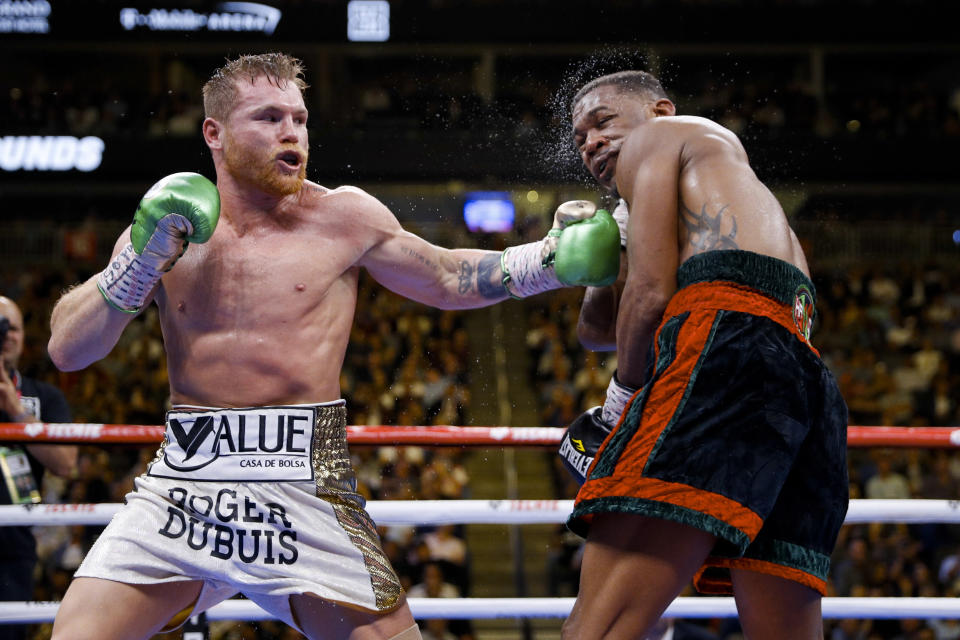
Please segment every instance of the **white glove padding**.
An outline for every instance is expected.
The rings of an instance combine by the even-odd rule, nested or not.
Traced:
[[[582,200],[575,200],[562,203],[556,210],[552,229],[562,229],[571,223],[583,220],[592,217],[595,213],[597,209],[596,205],[590,201]]]
[[[628,402],[638,390],[621,384],[617,379],[615,371],[607,388],[605,401],[601,411],[601,420],[611,427],[616,426]]]
[[[552,227],[545,238],[539,241],[507,248],[501,255],[501,266],[505,276],[504,285],[511,296],[518,299],[526,297],[564,286],[557,278],[553,268],[553,260],[563,229],[571,224],[593,217],[598,209],[591,201],[576,200],[562,203],[555,212]]]
[[[193,224],[183,215],[170,214],[160,219],[141,254],[137,254],[132,244],[128,243],[98,276],[98,287],[108,304],[115,309],[127,313],[138,313],[164,273],[168,271],[185,250],[188,236],[193,233]]]
[[[188,236],[193,233],[193,226],[187,218],[181,215],[171,214],[162,218],[156,225],[156,229],[145,246],[140,256],[143,263],[154,271],[164,272],[168,271],[184,251]]]
[[[618,225],[620,233],[621,248],[626,248],[627,244],[627,227],[629,216],[629,209],[625,200],[621,198],[618,203],[612,214],[612,216]]]

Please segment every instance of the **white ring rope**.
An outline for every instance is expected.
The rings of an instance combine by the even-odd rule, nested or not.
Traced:
[[[572,500],[455,500],[421,501],[370,501],[366,508],[378,525],[417,524],[523,524],[564,522],[574,505]],[[567,617],[573,605],[574,598],[410,598],[409,602],[414,616],[420,619],[558,618]],[[823,598],[823,618],[960,618],[960,598],[854,598]],[[890,522],[912,523],[933,522],[960,523],[960,501],[932,500],[851,500],[845,523]],[[105,503],[101,504],[52,504],[0,506],[0,525],[105,525],[122,505]],[[665,612],[666,617],[691,618],[734,617],[738,614],[733,598],[682,597],[675,600]],[[0,624],[33,624],[53,621],[59,606],[58,602],[0,602]],[[208,620],[262,620],[271,616],[248,600],[228,600],[207,611]]]
[[[551,618],[566,618],[573,606],[574,598],[409,598],[408,602],[415,619],[443,618],[450,619]],[[907,618],[930,619],[960,619],[960,599],[955,598],[839,597],[822,598],[823,619],[898,619]],[[729,618],[738,616],[734,600],[730,597],[679,597],[669,606],[663,617],[688,618]],[[53,621],[60,602],[0,602],[0,624],[35,624]],[[249,600],[234,599],[225,601],[207,610],[207,620],[265,620],[273,617]]]
[[[499,524],[559,524],[565,522],[573,507],[573,500],[438,500],[392,501],[368,501],[366,509],[377,525]],[[854,524],[876,522],[901,523],[960,523],[960,500],[937,500],[855,499],[850,502],[845,524]],[[0,505],[0,526],[71,525],[106,525],[122,505],[117,503],[63,504]]]

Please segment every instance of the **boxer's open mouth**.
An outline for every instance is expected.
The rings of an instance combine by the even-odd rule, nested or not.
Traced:
[[[292,167],[296,167],[300,165],[301,161],[301,156],[297,153],[293,151],[289,151],[281,153],[277,157],[277,159]]]

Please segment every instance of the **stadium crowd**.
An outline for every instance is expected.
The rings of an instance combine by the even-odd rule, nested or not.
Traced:
[[[821,267],[812,259],[819,305],[812,339],[838,378],[854,425],[955,425],[960,423],[960,270],[940,264],[890,266],[877,262],[841,270]],[[785,56],[775,74],[750,73],[686,75],[676,94],[683,111],[712,118],[743,135],[775,140],[780,133],[803,132],[831,142],[862,135],[877,140],[960,138],[960,85],[933,75],[900,73],[895,83],[844,82],[863,71],[855,62],[837,63],[839,78],[819,88],[812,83],[806,55]],[[471,339],[460,312],[438,311],[408,302],[363,278],[350,344],[340,381],[350,424],[471,425]],[[471,62],[399,61],[392,67],[352,60],[350,88],[322,109],[334,124],[359,129],[508,131],[531,136],[558,124],[554,93],[563,72],[547,57],[521,73],[505,68],[491,96],[478,94]],[[168,58],[152,68],[150,83],[134,84],[137,73],[125,74],[124,86],[99,70],[91,53],[54,68],[35,62],[11,70],[0,104],[5,135],[196,136],[202,116],[198,86],[211,64]],[[0,271],[0,293],[17,301],[26,320],[25,373],[55,385],[65,393],[76,422],[158,424],[169,402],[159,318],[154,308],[130,325],[109,357],[79,372],[59,373],[45,355],[50,309],[64,288],[91,275],[70,260],[50,267]],[[830,591],[839,596],[960,596],[960,529],[956,526],[870,524],[844,527],[833,557]],[[525,301],[528,378],[544,426],[564,427],[587,408],[601,404],[617,358],[581,348],[575,334],[582,291],[570,288]],[[453,448],[351,447],[360,490],[369,499],[468,499],[471,488],[462,450]],[[850,497],[960,499],[960,451],[923,449],[849,450]],[[471,591],[470,553],[462,527],[381,527],[384,546],[410,595],[434,597],[468,596]],[[155,453],[150,447],[82,447],[75,473],[68,480],[47,476],[43,492],[45,502],[120,502]],[[38,527],[37,600],[59,600],[100,527]],[[828,621],[830,640],[960,640],[960,621]],[[577,589],[580,539],[557,527],[547,570],[550,595],[573,595]],[[267,621],[255,624],[213,623],[213,639],[292,639],[300,636],[282,625]],[[472,640],[470,624],[423,620],[424,638]],[[554,498],[573,498],[577,488],[552,452],[544,452],[554,469]],[[712,619],[706,629],[724,640],[739,638],[735,622]],[[49,625],[36,625],[33,638],[49,637]],[[669,76],[684,60],[662,60]],[[896,219],[916,218],[913,210]]]
[[[739,134],[772,136],[795,131],[831,140],[860,136],[877,140],[957,138],[960,134],[960,86],[945,73],[946,59],[937,66],[921,54],[899,56],[885,67],[885,73],[903,73],[904,82],[874,82],[863,73],[870,60],[847,55],[828,56],[824,63],[832,82],[818,86],[807,51],[760,57],[752,56],[707,64],[694,55],[664,55],[659,63],[664,81],[683,113],[713,118]],[[565,105],[557,105],[557,91],[570,82],[564,75],[565,59],[537,56],[499,61],[492,87],[482,95],[475,82],[475,60],[469,57],[457,58],[412,55],[387,61],[346,58],[342,63],[351,80],[345,91],[338,91],[313,105],[318,125],[413,132],[441,129],[532,134],[555,125],[566,114]],[[97,73],[96,54],[80,54],[53,68],[31,60],[11,70],[4,96],[0,96],[0,118],[7,134],[97,136],[196,137],[203,114],[199,88],[206,73],[220,61],[173,57],[160,61],[131,55],[130,64],[138,71],[121,77]]]

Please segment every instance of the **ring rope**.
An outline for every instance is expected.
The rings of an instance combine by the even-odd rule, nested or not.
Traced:
[[[391,500],[369,501],[365,507],[377,525],[506,524],[560,524],[566,521],[573,508],[573,500]],[[877,522],[902,523],[960,523],[960,500],[891,499],[852,499],[844,524],[855,524]],[[117,503],[77,504],[45,504],[0,505],[0,526],[73,525],[106,525],[122,505]],[[216,504],[210,516],[216,517]]]
[[[564,522],[572,509],[572,500],[423,500],[419,501],[369,501],[367,510],[378,525],[439,524],[535,524]],[[556,446],[563,432],[559,428],[473,427],[437,426],[425,427],[347,426],[348,443],[356,445],[513,446]],[[574,598],[410,598],[409,603],[414,616],[420,619],[561,618],[569,615]],[[155,444],[164,437],[163,426],[80,423],[0,423],[0,442],[34,442],[126,444]],[[823,618],[944,618],[960,618],[960,600],[953,598],[827,598],[822,599]],[[872,522],[933,522],[960,523],[960,501],[934,500],[851,500],[845,524]],[[106,525],[122,504],[49,504],[0,506],[0,525]],[[848,446],[960,447],[960,429],[945,427],[870,427],[850,426],[848,430]],[[677,598],[664,613],[665,617],[702,618],[737,616],[733,598],[681,598]],[[59,602],[0,602],[0,624],[30,624],[54,621]],[[272,617],[248,600],[227,600],[207,610],[208,620],[263,620]]]
[[[489,446],[554,446],[559,444],[564,429],[555,427],[459,426],[377,426],[347,426],[348,443],[354,445]],[[0,423],[0,442],[55,443],[155,444],[164,438],[163,426],[89,423],[34,423]],[[951,448],[960,447],[960,428],[943,427],[849,426],[848,431],[848,445],[855,447],[912,447]]]
[[[414,617],[418,619],[442,618],[447,619],[554,618],[567,618],[572,608],[575,598],[409,598],[408,602]],[[826,619],[898,619],[902,618],[949,619],[960,617],[960,598],[824,597],[822,601],[822,616]],[[738,616],[733,597],[678,597],[666,610],[664,617],[687,618],[730,618]],[[53,622],[60,602],[0,602],[0,624],[32,624]],[[263,620],[274,618],[251,601],[235,599],[222,602],[206,610],[208,620]]]

